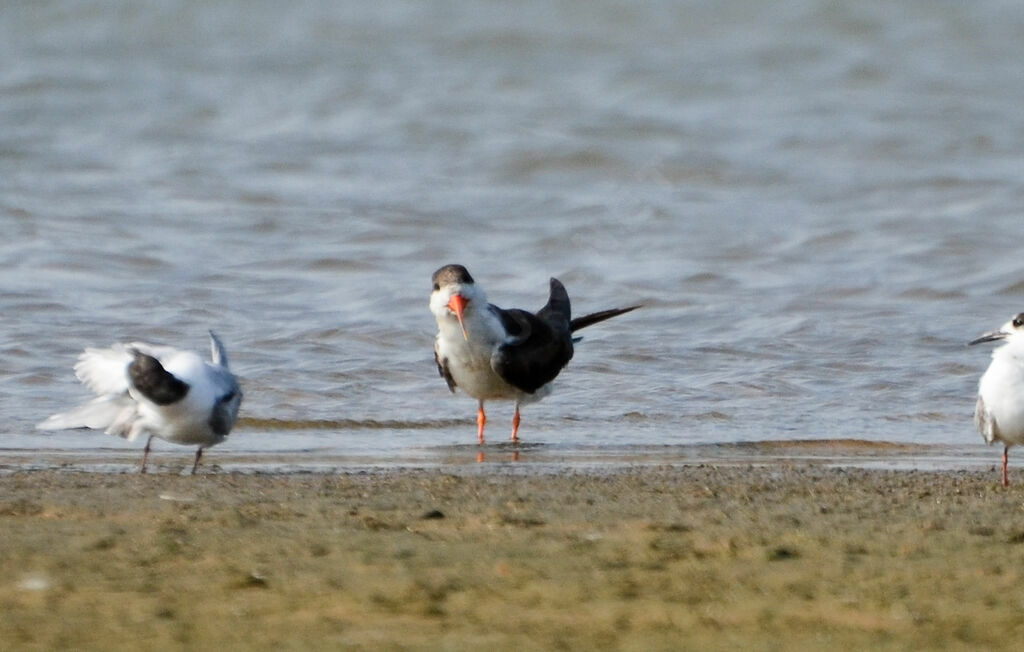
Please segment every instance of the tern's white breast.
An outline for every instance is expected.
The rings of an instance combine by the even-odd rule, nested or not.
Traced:
[[[479,400],[498,399],[515,399],[522,393],[504,381],[491,367],[491,358],[495,349],[506,337],[499,319],[488,310],[474,310],[464,315],[468,341],[463,335],[457,321],[452,318],[438,318],[439,332],[437,338],[437,351],[440,358],[447,361],[448,369],[458,387],[471,396]]]
[[[992,363],[979,382],[979,394],[983,400],[987,411],[996,424],[1000,440],[1005,443],[1018,444],[1024,443],[1024,347],[1008,345],[994,351]]]

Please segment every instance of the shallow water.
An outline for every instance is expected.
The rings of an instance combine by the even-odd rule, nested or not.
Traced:
[[[609,452],[623,461],[652,447],[849,439],[960,447],[989,456],[971,422],[975,388],[990,351],[963,343],[1024,308],[1020,207],[1024,203],[1023,18],[1011,2],[834,3],[796,0],[767,4],[737,0],[721,3],[523,2],[384,2],[341,8],[334,3],[12,3],[0,9],[0,280],[0,449],[66,451],[73,456],[136,451],[140,446],[96,433],[35,433],[35,422],[88,396],[70,369],[81,348],[134,338],[205,349],[207,328],[222,335],[244,387],[243,422],[210,456],[290,455],[295,464],[315,466],[321,457],[384,464],[444,460],[453,447],[475,458],[474,401],[449,394],[432,361],[433,320],[427,308],[431,272],[445,262],[465,263],[499,306],[540,308],[550,275],[566,283],[577,314],[641,301],[645,309],[589,329],[551,398],[525,409],[521,437],[570,459]],[[506,438],[512,406],[493,403],[489,409],[491,441]]]

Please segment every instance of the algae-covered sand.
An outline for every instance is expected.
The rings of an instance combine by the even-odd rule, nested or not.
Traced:
[[[514,649],[825,649],[833,646],[887,649],[1018,647],[1024,619],[1024,488],[1001,489],[996,473],[883,471],[774,465],[641,468],[606,473],[525,474],[502,469],[455,475],[436,470],[344,475],[116,475],[54,471],[20,472],[0,478],[0,647],[7,649]]]

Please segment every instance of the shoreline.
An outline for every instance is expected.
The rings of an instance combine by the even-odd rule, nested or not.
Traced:
[[[992,470],[886,470],[788,464],[653,466],[607,472],[511,473],[501,464],[463,475],[438,469],[341,474],[158,474],[16,471],[0,477],[0,567],[1,639],[18,648],[116,649],[183,646],[306,649],[558,648],[577,649],[820,649],[823,644],[878,649],[1012,647],[1024,598],[1024,518],[1024,470],[1010,469],[1013,486],[1004,491]]]
[[[199,474],[308,474],[385,473],[391,469],[444,471],[456,474],[498,472],[553,474],[573,471],[614,473],[632,469],[666,466],[683,467],[705,464],[727,466],[796,464],[832,467],[948,471],[993,468],[1001,462],[998,448],[979,444],[927,444],[857,439],[811,439],[803,440],[768,440],[744,442],[653,445],[589,446],[536,443],[489,443],[482,447],[475,444],[462,444],[414,447],[387,454],[349,450],[233,450],[229,445],[208,449],[199,468]],[[117,474],[135,472],[141,460],[141,449],[129,447],[53,448],[0,448],[0,476],[28,469]],[[192,448],[161,444],[149,456],[159,474],[190,470]],[[1011,450],[1011,474],[1017,461]],[[1024,474],[1024,452],[1019,467]]]

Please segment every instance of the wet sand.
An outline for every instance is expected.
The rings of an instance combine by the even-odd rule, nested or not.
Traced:
[[[197,476],[25,471],[0,477],[0,641],[5,649],[247,648],[252,649],[822,649],[835,646],[881,649],[965,649],[1015,647],[1024,628],[1024,471],[1016,471],[1017,486],[1003,490],[995,470],[923,472],[830,468],[808,464],[644,467],[613,472],[525,474],[499,467],[481,472],[410,471],[341,475],[255,475],[207,471]]]

